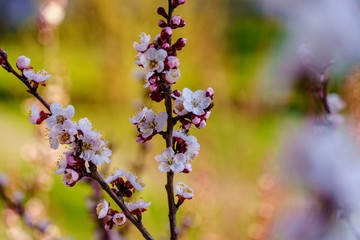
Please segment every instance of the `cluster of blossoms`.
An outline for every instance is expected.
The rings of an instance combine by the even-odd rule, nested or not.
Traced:
[[[24,56],[20,56],[19,58],[18,56],[17,62],[16,64],[18,68],[27,79],[29,79],[31,85],[32,83],[33,85],[33,87],[37,88],[39,84],[45,86],[45,81],[49,79],[52,76],[49,74],[44,70],[40,70],[36,72],[33,69],[30,65],[31,60],[28,58]]]
[[[165,127],[167,118],[168,118],[167,113],[163,112],[161,112],[156,115],[154,113],[152,109],[147,109],[149,108],[145,107],[143,109],[138,112],[131,118],[129,118],[129,121],[136,126],[137,129],[140,133],[136,140],[137,142],[142,143],[143,143],[151,139],[156,134],[162,131]]]
[[[103,202],[98,204],[96,210],[97,214],[99,219],[105,218],[105,229],[108,231],[110,231],[113,227],[114,224],[119,226],[124,224],[126,221],[126,216],[123,212],[121,213],[117,211],[110,208],[110,203],[108,203],[104,198],[104,201]]]
[[[114,174],[106,178],[105,182],[113,187],[111,190],[119,196],[124,197],[131,198],[133,194],[137,190],[142,191],[145,186],[145,184],[141,182],[140,178],[130,171],[131,172],[125,172],[127,171],[120,169],[122,170],[117,170]],[[107,231],[111,230],[114,224],[121,225],[125,223],[126,219],[126,213],[124,212],[120,213],[110,208],[109,207],[109,203],[105,200],[97,205],[97,212],[98,218],[105,218],[105,228]],[[143,200],[139,200],[136,202],[126,202],[126,205],[130,212],[130,213],[135,215],[138,219],[142,220],[142,212],[146,211],[146,208],[150,206],[151,202],[147,203],[147,202]],[[124,180],[124,176],[126,177],[126,181]]]
[[[174,102],[172,112],[177,115],[176,117],[168,116],[169,108],[167,113],[162,112],[156,115],[152,110],[145,107],[136,113],[129,121],[134,124],[140,133],[135,141],[142,143],[151,139],[156,133],[160,133],[165,127],[165,122],[181,123],[179,131],[173,130],[170,134],[166,132],[163,136],[172,134],[172,146],[169,146],[158,155],[155,156],[155,160],[160,163],[159,168],[160,172],[184,173],[188,173],[192,171],[192,160],[199,154],[200,146],[197,141],[196,137],[189,135],[189,130],[192,124],[197,128],[204,128],[209,117],[213,106],[214,92],[212,88],[205,90],[198,90],[194,92],[185,87],[182,92],[178,90],[171,91],[172,87],[181,77],[179,66],[180,62],[177,56],[179,51],[186,45],[187,39],[183,38],[179,38],[175,43],[171,45],[171,38],[173,33],[173,29],[180,28],[185,26],[185,21],[179,16],[169,16],[164,7],[159,7],[157,13],[168,21],[161,20],[157,23],[162,29],[161,33],[156,36],[151,42],[151,36],[145,33],[140,33],[140,41],[134,42],[133,46],[137,52],[135,63],[147,71],[144,88],[149,88],[150,92],[149,96],[153,101],[160,102],[169,94],[171,98]],[[186,199],[191,199],[193,196],[193,190],[182,183],[178,183],[176,190],[180,205]],[[173,0],[171,4],[173,8],[185,3],[185,1]]]
[[[144,87],[150,89],[150,99],[159,102],[165,99],[166,112],[154,113],[152,109],[145,107],[129,119],[139,132],[136,142],[143,143],[150,140],[158,133],[166,139],[167,148],[154,158],[160,163],[159,170],[170,175],[177,173],[188,173],[192,171],[192,162],[199,153],[200,147],[195,136],[188,135],[192,124],[197,128],[204,128],[209,117],[213,106],[214,91],[210,88],[193,92],[189,88],[184,88],[182,93],[178,90],[172,90],[172,85],[176,83],[181,76],[179,68],[180,62],[177,56],[179,51],[186,45],[187,39],[179,38],[175,43],[171,44],[173,29],[184,27],[186,22],[179,16],[172,16],[173,10],[180,5],[185,3],[185,0],[171,0],[168,14],[162,6],[156,12],[168,21],[161,20],[157,23],[163,30],[151,42],[151,36],[144,33],[140,34],[140,41],[133,44],[137,52],[135,63],[147,71]],[[104,189],[119,205],[123,212],[119,212],[110,208],[110,204],[105,200],[97,206],[96,211],[99,219],[105,219],[105,229],[110,230],[114,225],[124,225],[127,217],[140,230],[143,235],[153,239],[141,225],[142,213],[152,204],[143,200],[129,201],[136,191],[142,191],[145,186],[134,173],[123,170],[118,170],[104,181],[96,170],[96,166],[105,162],[109,164],[112,152],[107,146],[108,142],[102,137],[101,133],[93,129],[91,122],[86,118],[82,118],[77,122],[72,120],[75,113],[74,107],[70,104],[64,109],[60,103],[47,104],[37,92],[39,84],[45,86],[45,81],[49,79],[51,75],[44,70],[35,72],[30,65],[30,59],[21,55],[17,60],[17,68],[21,71],[21,75],[16,73],[8,62],[6,53],[0,49],[0,63],[2,67],[17,76],[29,89],[29,93],[33,94],[50,112],[40,111],[34,106],[30,106],[30,122],[34,124],[40,124],[45,120],[48,130],[48,138],[52,149],[58,149],[60,145],[64,145],[67,150],[57,164],[56,174],[63,174],[63,184],[72,187],[81,179],[86,176],[95,179]],[[175,220],[171,225],[172,238],[176,238],[176,209],[187,199],[192,199],[194,195],[193,189],[180,182],[176,185],[175,191],[179,202],[175,205],[173,196],[169,198],[169,194],[173,194],[173,178],[168,178],[167,188],[169,203],[169,215],[170,221]],[[177,131],[173,128],[178,122],[182,124]],[[167,124],[166,133],[164,130]],[[173,118],[173,113],[177,115]]]
[[[175,99],[173,113],[177,114],[184,129],[189,129],[193,123],[197,128],[205,128],[207,119],[210,117],[211,112],[211,108],[215,105],[211,103],[214,97],[214,92],[212,88],[208,88],[206,91],[202,90],[198,90],[194,92],[187,88],[184,88],[182,93],[176,89],[172,94],[172,98]]]
[[[58,149],[60,144],[69,146],[70,150],[64,153],[63,159],[57,163],[57,167],[56,174],[63,174],[63,183],[69,186],[73,186],[88,172],[89,172],[85,165],[85,161],[90,161],[98,166],[104,162],[109,163],[112,152],[107,146],[107,141],[103,139],[101,133],[93,130],[91,122],[86,118],[82,118],[76,123],[70,119],[74,116],[75,110],[71,104],[64,108],[58,103],[54,103],[50,106],[51,114],[45,114],[42,110],[41,112],[34,106],[30,106],[30,121],[34,124],[40,124],[45,118],[47,127],[49,128],[48,135],[51,149]]]

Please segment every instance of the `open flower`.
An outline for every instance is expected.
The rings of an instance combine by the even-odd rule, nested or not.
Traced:
[[[141,199],[136,202],[125,202],[126,205],[130,212],[136,211],[137,210],[141,212],[143,212],[147,210],[145,209],[151,205],[151,202],[148,202],[148,203],[144,200]]]
[[[47,118],[47,114],[43,111],[40,112],[37,108],[37,107],[33,105],[28,108],[30,108],[30,112],[29,121],[33,124],[40,124]]]
[[[182,116],[186,115],[189,111],[185,109],[184,104],[183,106],[184,100],[183,98],[176,98],[174,104],[174,113],[178,115],[178,116]]]
[[[171,146],[167,148],[168,149],[163,150],[161,154],[154,156],[155,160],[161,163],[159,166],[159,170],[163,172],[166,172],[171,171],[175,173],[179,173],[183,171],[185,167],[186,158],[184,154],[183,153],[179,153],[175,155],[175,153]]]
[[[106,183],[110,183],[115,181],[120,178],[126,174],[126,171],[122,169],[117,170],[113,175],[107,177],[105,181]]]
[[[105,162],[109,163],[110,161],[109,157],[112,155],[112,151],[107,147],[107,142],[102,137],[101,133],[92,130],[92,124],[87,118],[79,119],[78,125],[78,129],[81,133],[79,134],[79,138],[81,141],[81,145],[77,144],[73,146],[76,150],[76,151],[80,153],[79,157],[83,158],[86,161],[92,161],[94,164],[99,165]]]
[[[145,53],[140,56],[140,59],[141,63],[146,70],[152,72],[156,71],[159,73],[163,71],[164,67],[164,60],[165,60],[167,56],[167,52],[165,50],[161,49],[157,50],[154,48],[149,48]]]
[[[178,69],[170,69],[170,70],[165,72],[165,78],[168,83],[172,84],[176,83],[179,78],[181,77],[180,70]]]
[[[126,221],[126,217],[124,213],[115,213],[112,219],[115,224],[119,226],[124,224]]]
[[[143,138],[146,138],[152,135],[155,131],[158,132],[162,131],[165,127],[167,118],[167,113],[163,112],[161,112],[156,115],[154,113],[151,109],[146,112],[145,117],[145,121],[139,123],[139,129]]]
[[[44,70],[43,70],[36,72],[32,69],[30,68],[28,69],[24,69],[23,72],[24,76],[29,79],[29,80],[38,83],[36,84],[42,83],[49,79],[52,76],[49,74]]]
[[[194,195],[194,192],[192,188],[186,185],[182,182],[178,182],[176,186],[175,187],[175,192],[176,192],[178,197],[181,198],[188,199],[192,199]]]
[[[145,184],[141,182],[140,178],[134,174],[130,171],[131,172],[126,173],[126,178],[136,190],[142,191],[145,186]]]
[[[98,204],[96,209],[97,213],[99,219],[106,217],[109,209],[109,204],[104,198],[104,201],[103,202]]]
[[[48,118],[46,120],[47,127],[51,130],[60,131],[64,129],[70,129],[72,128],[74,123],[70,120],[74,115],[75,111],[74,107],[71,105],[69,105],[65,108],[64,109],[60,103],[53,103],[50,107],[50,108],[52,115]]]
[[[200,90],[198,90],[193,93],[190,89],[186,88],[184,88],[182,94],[184,98],[184,102],[183,104],[186,110],[195,114],[199,116],[204,114],[206,112],[203,110],[210,106],[211,101],[211,98],[206,96],[206,91]]]
[[[144,32],[139,35],[140,39],[139,43],[134,41],[133,46],[137,51],[142,52],[146,51],[149,45],[151,40],[151,36],[144,33]]]
[[[65,160],[60,160],[62,161],[58,161],[56,164],[57,171],[56,169],[55,173],[58,174],[62,174],[64,173],[67,166],[67,161]]]
[[[80,176],[78,172],[72,169],[65,169],[65,172],[62,179],[62,182],[66,185],[70,187],[74,186],[76,182],[80,179]]]
[[[144,119],[145,115],[148,110],[147,106],[146,108],[145,106],[144,108],[135,113],[135,115],[131,118],[129,118],[129,120],[132,124],[136,124],[135,125],[139,123]]]

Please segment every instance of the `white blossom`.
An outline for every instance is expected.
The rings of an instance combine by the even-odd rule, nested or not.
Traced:
[[[122,169],[117,170],[113,175],[107,177],[105,181],[106,183],[110,183],[120,178],[126,174],[126,171]]]
[[[99,219],[106,217],[109,209],[109,204],[104,198],[103,202],[98,204],[96,209],[97,213]]]
[[[134,174],[130,171],[127,173],[126,174],[126,178],[132,185],[136,190],[143,191],[143,187],[145,187],[145,184],[142,182],[141,181],[139,177]]]
[[[146,51],[149,45],[151,40],[151,36],[146,34],[147,33],[142,32],[139,36],[140,39],[138,44],[138,42],[134,42],[133,45],[133,46],[137,51],[142,52]]]
[[[152,135],[154,131],[160,132],[161,131],[165,128],[167,119],[167,113],[163,112],[161,112],[156,115],[154,113],[150,108],[145,114],[145,121],[139,123],[139,127],[141,134],[142,132],[142,137],[146,138]]]
[[[199,116],[204,114],[205,113],[204,109],[205,109],[209,106],[211,102],[211,98],[210,97],[206,97],[206,91],[200,90],[198,90],[193,93],[190,89],[186,88],[184,88],[182,93],[183,99],[184,97],[184,102],[183,104],[186,110],[195,114]]]
[[[181,153],[175,154],[174,149],[173,151],[172,147],[168,147],[167,149],[163,150],[161,154],[157,155],[154,157],[156,161],[160,162],[159,169],[160,171],[165,172],[171,171],[175,173],[179,173],[183,171],[185,167],[185,165],[184,165],[186,161],[185,155]]]
[[[19,69],[21,70],[27,68],[30,64],[31,60],[25,56],[21,56],[19,57],[18,58],[16,64]]]
[[[165,50],[161,49],[157,50],[154,48],[149,48],[145,53],[140,56],[140,60],[143,67],[148,71],[152,72],[156,71],[159,73],[163,71],[164,67],[164,60],[165,60],[167,56],[167,52]]]
[[[137,210],[137,209],[141,211],[142,210],[144,210],[151,205],[151,202],[148,202],[148,203],[144,200],[141,199],[136,202],[125,202],[126,205],[129,210],[132,211]]]
[[[188,199],[192,199],[194,195],[194,192],[192,188],[186,185],[182,182],[178,182],[175,187],[175,192],[180,196],[183,198]]]
[[[115,213],[112,219],[115,224],[119,226],[124,224],[126,222],[126,218],[125,214],[121,213]]]

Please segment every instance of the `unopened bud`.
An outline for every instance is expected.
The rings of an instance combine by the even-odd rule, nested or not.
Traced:
[[[157,13],[165,18],[169,17],[168,16],[165,9],[163,7],[159,7],[157,10]]]
[[[186,45],[187,39],[185,38],[179,38],[175,44],[174,43],[176,50],[180,50]]]
[[[159,20],[158,22],[158,26],[162,28],[164,28],[168,26],[166,22],[163,20]]]
[[[214,97],[214,90],[212,88],[208,88],[206,91],[206,97],[210,97],[213,101]]]
[[[175,90],[172,92],[172,96],[175,100],[175,97],[180,97],[181,93],[179,90]]]
[[[187,1],[185,0],[172,0],[172,5],[173,7],[177,7],[177,6],[185,3]]]
[[[162,30],[160,38],[163,40],[165,40],[172,36],[172,31],[171,27],[164,27],[166,28],[162,28],[164,29]]]

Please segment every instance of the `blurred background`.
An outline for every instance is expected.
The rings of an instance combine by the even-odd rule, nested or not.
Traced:
[[[200,154],[195,160],[191,174],[178,174],[175,181],[182,181],[195,190],[195,197],[183,204],[178,214],[179,225],[189,225],[181,239],[260,239],[260,234],[275,210],[274,183],[274,162],[277,150],[281,148],[284,131],[289,124],[300,121],[305,114],[303,95],[292,88],[277,88],[273,80],[279,78],[271,68],[280,64],[278,53],[285,36],[283,24],[275,18],[263,14],[262,4],[257,0],[216,0],[196,1],[190,0],[175,10],[175,15],[180,15],[186,22],[185,28],[175,30],[173,40],[183,36],[188,39],[186,47],[179,53],[181,78],[173,88],[181,90],[185,87],[195,90],[211,87],[215,90],[215,106],[205,129],[192,129],[191,134],[196,136],[201,146]],[[153,157],[164,149],[164,142],[158,136],[144,147],[135,142],[137,131],[128,120],[143,104],[158,111],[164,111],[163,103],[157,103],[146,100],[147,93],[141,79],[144,73],[134,62],[136,52],[132,46],[142,31],[154,37],[161,31],[156,22],[162,18],[155,13],[158,6],[167,6],[167,1],[139,0],[79,0],[75,1],[57,0],[0,0],[0,47],[6,51],[14,67],[18,56],[24,55],[30,58],[35,69],[46,69],[52,76],[39,91],[51,102],[60,102],[65,106],[71,103],[75,108],[75,121],[86,116],[109,142],[113,152],[112,161],[109,165],[101,166],[101,171],[108,174],[117,168],[132,169],[136,170],[146,185],[145,191],[138,196],[153,203],[144,214],[143,223],[156,239],[167,239],[168,227],[165,185],[167,175],[159,172]],[[80,182],[70,189],[61,182],[61,176],[54,174],[56,162],[62,153],[50,150],[45,135],[45,129],[31,124],[28,119],[29,106],[36,103],[19,80],[2,69],[0,73],[0,131],[3,137],[0,141],[0,170],[9,176],[9,190],[26,192],[23,197],[29,212],[33,211],[34,219],[48,218],[54,225],[53,234],[74,239],[94,239],[95,224],[87,208],[87,199],[92,193],[92,188],[86,182]],[[41,239],[13,215],[3,210],[0,227],[0,239]],[[141,239],[139,233],[129,223],[125,236],[130,239]],[[336,80],[329,88],[337,90]],[[345,75],[335,75],[335,79],[341,79]]]

